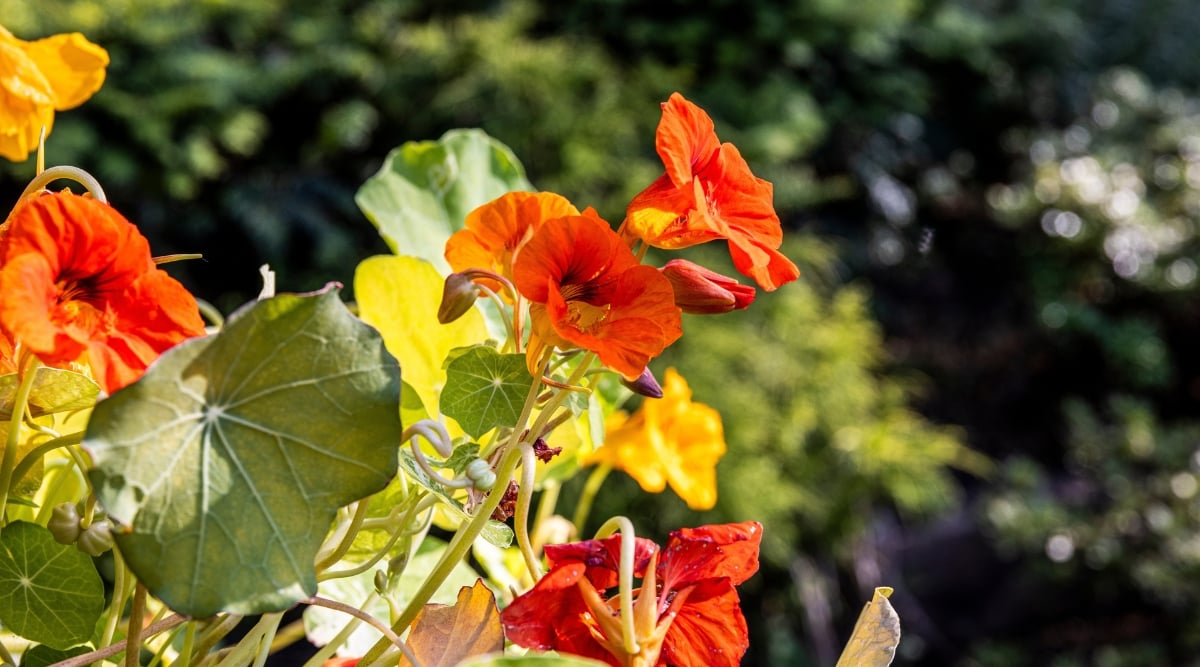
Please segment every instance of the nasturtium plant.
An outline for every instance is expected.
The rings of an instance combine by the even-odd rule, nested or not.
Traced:
[[[436,141],[408,142],[391,152],[378,172],[366,181],[356,195],[356,201],[368,219],[378,227],[381,235],[397,254],[417,256],[430,262],[442,273],[449,269],[441,251],[450,235],[462,227],[467,213],[484,203],[509,191],[532,189],[521,164],[509,148],[480,130],[451,130]]]
[[[440,398],[441,412],[447,416],[455,419],[469,435],[478,438],[493,428],[515,422],[534,382],[526,367],[524,354],[501,354],[489,346],[481,345],[471,348],[453,359],[447,366],[448,383]]]
[[[104,585],[90,557],[73,547],[59,544],[45,527],[31,523],[19,521],[8,524],[0,535],[0,624],[28,639],[56,649],[66,649],[90,639],[104,604]]]
[[[98,497],[112,519],[125,528],[116,537],[130,567],[155,595],[179,612],[200,618],[227,610],[245,614],[280,611],[317,592],[313,559],[337,508],[384,488],[396,471],[396,445],[399,441],[399,368],[375,331],[350,314],[332,287],[312,295],[282,295],[253,304],[231,317],[219,334],[185,342],[162,357],[141,380],[98,404],[84,442],[95,463],[90,475]],[[204,572],[222,572],[222,577],[204,577]]]

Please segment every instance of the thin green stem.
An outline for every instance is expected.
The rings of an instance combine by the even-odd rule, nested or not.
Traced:
[[[18,663],[1,640],[0,642],[0,661],[10,665],[15,665]]]
[[[499,504],[520,460],[521,448],[511,446],[502,456],[496,470],[497,480],[493,491],[486,498],[469,522],[462,524],[446,548],[440,561],[411,598],[408,604],[391,627],[396,634],[403,633],[457,564],[463,559]],[[381,639],[365,655],[360,664],[367,665],[378,659],[387,646]]]
[[[198,638],[194,653],[202,662],[206,656],[217,644],[223,638],[236,627],[243,617],[239,614],[229,614],[214,623],[206,627]],[[194,660],[191,664],[196,664]]]
[[[528,439],[532,441],[544,434],[548,423],[553,415],[570,394],[566,391],[560,391],[550,398],[539,414],[532,427],[530,427]],[[596,358],[595,354],[589,352],[580,362],[565,384],[569,386],[576,386],[584,376],[588,368]]]
[[[434,496],[426,494],[421,496],[408,510],[404,511],[404,518],[393,531],[386,544],[374,554],[371,558],[356,567],[333,571],[326,570],[317,573],[318,582],[338,578],[354,576],[368,570],[381,560],[392,548],[401,536],[419,531],[410,531],[408,527],[416,513],[431,506],[438,501]]]
[[[585,529],[585,524],[588,518],[595,498],[600,488],[612,469],[612,465],[604,464],[599,464],[589,476],[582,491],[574,512],[572,521],[578,533],[582,535]]]
[[[253,665],[253,667],[264,667],[265,664],[270,654],[274,638],[284,614],[279,612],[264,615],[264,620],[270,619],[264,630]]]
[[[521,480],[519,484],[518,495],[514,515],[514,523],[517,542],[529,573],[533,581],[539,580],[543,575],[543,570],[529,538],[528,521],[536,470],[536,460],[531,443],[520,443],[521,459]]]
[[[194,621],[189,621],[186,628],[183,647],[182,647],[178,656],[173,664],[179,665],[181,667],[189,667],[196,639],[196,633],[197,623]]]
[[[94,662],[98,662],[115,655],[126,649],[126,642],[122,641],[105,647],[55,664],[55,667],[83,667]],[[142,634],[145,638],[153,636],[187,622],[187,618],[179,614],[175,614],[146,628]],[[182,666],[187,663],[176,662]]]
[[[414,667],[420,667],[420,663],[405,644],[399,635],[372,615],[366,613],[354,607],[334,600],[314,596],[304,601],[305,603],[328,608],[348,614],[367,623],[384,635],[385,638],[401,651]]]
[[[0,459],[0,529],[3,528],[8,498],[12,487],[13,475],[16,464],[17,450],[21,440],[24,413],[28,404],[37,370],[41,363],[31,355],[24,365],[23,372],[14,399],[7,437],[3,455]]]
[[[629,519],[621,516],[607,520],[596,533],[595,538],[602,539],[620,531],[621,537],[619,584],[620,612],[624,647],[628,655],[636,655],[640,650],[637,641],[633,611],[633,580],[635,564],[635,549],[636,545],[633,525]]]
[[[112,552],[114,557],[114,585],[109,608],[107,612],[106,624],[99,644],[103,646],[112,642],[114,636],[125,606],[129,586],[127,569],[119,549],[114,548]],[[99,661],[95,664],[99,667]]]
[[[534,520],[534,533],[537,534],[537,527],[541,526],[554,514],[561,489],[561,484],[557,481],[552,479],[548,479],[543,482],[542,494],[539,499],[538,508]]]
[[[335,564],[348,552],[364,521],[370,504],[365,499],[358,502],[350,521],[337,546],[334,550],[319,560],[316,564],[316,570],[319,572]]]
[[[306,661],[302,667],[319,667],[336,652],[337,648],[342,645],[359,626],[362,622],[361,618],[354,614],[338,634],[324,646],[320,648]],[[373,604],[378,597],[378,593],[372,591],[359,607],[364,610]]]
[[[78,444],[83,440],[84,432],[78,432],[55,438],[34,448],[28,452],[14,468],[11,479],[11,487],[16,488],[25,475],[39,462],[44,455],[60,447]]]

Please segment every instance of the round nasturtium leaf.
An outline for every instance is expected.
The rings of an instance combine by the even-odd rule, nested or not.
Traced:
[[[0,536],[0,625],[24,638],[57,649],[66,649],[89,639],[104,606],[104,588],[103,583],[90,557],[71,546],[57,543],[47,528],[30,522],[17,521],[4,526]]]
[[[533,189],[526,177],[521,163],[507,146],[478,129],[455,129],[447,132],[437,141],[408,142],[392,151],[379,171],[362,185],[355,198],[361,210],[377,227],[382,237],[395,253],[418,256],[430,262],[444,274],[450,271],[442,251],[450,235],[463,227],[467,212],[510,191]]]
[[[458,421],[465,432],[476,438],[498,426],[515,426],[534,381],[528,371],[524,354],[502,354],[487,345],[476,345],[455,356],[446,367],[447,381],[440,399],[440,412]]]
[[[117,544],[130,568],[152,593],[177,612],[200,618],[222,611],[250,614],[280,611],[317,592],[314,558],[339,507],[383,489],[396,472],[401,428],[399,417],[400,371],[377,332],[350,314],[333,288],[311,295],[283,295],[254,303],[231,316],[221,334],[187,341],[164,354],[141,379],[97,405],[83,443],[95,461],[89,477],[108,516],[129,530],[117,535]]]

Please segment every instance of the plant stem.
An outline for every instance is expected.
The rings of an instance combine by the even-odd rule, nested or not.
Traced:
[[[528,521],[536,470],[536,460],[531,443],[521,443],[521,480],[519,485],[517,501],[514,516],[514,523],[517,542],[529,573],[533,581],[539,580],[543,575],[543,570],[529,538]]]
[[[368,511],[369,504],[365,499],[358,502],[348,526],[336,548],[317,562],[315,569],[319,572],[337,563],[350,549]]]
[[[600,464],[589,475],[576,506],[572,521],[578,534],[583,536],[586,522],[599,489],[612,469],[610,464]]]
[[[635,566],[635,549],[636,545],[633,525],[629,519],[621,516],[607,520],[596,533],[595,538],[602,539],[617,532],[621,532],[621,541],[619,581],[620,613],[624,646],[628,655],[635,655],[639,653],[633,613],[633,600],[632,585]]]
[[[128,584],[127,578],[129,574],[119,550],[115,547],[112,551],[114,558],[114,586],[104,630],[99,645],[107,645],[113,640],[127,600]],[[99,660],[96,667],[100,667]]]
[[[105,647],[55,664],[55,667],[83,667],[91,663],[101,661],[119,653],[126,649],[126,642],[122,641]],[[146,628],[142,635],[147,638],[182,624],[189,619],[179,614],[175,614]]]
[[[135,587],[135,591],[127,627],[125,667],[138,667],[140,663],[141,633],[147,593],[146,587],[139,581]]]
[[[503,490],[507,488],[520,459],[521,451],[520,447],[510,447],[502,456],[496,470],[497,480],[493,492],[488,495],[469,522],[463,524],[447,546],[440,561],[411,598],[408,604],[390,628],[397,634],[403,633],[457,564],[461,561],[491,517],[504,495]],[[378,659],[386,648],[386,643],[381,639],[366,654],[359,663],[366,667]]]
[[[0,459],[0,530],[3,526],[8,497],[10,493],[22,427],[22,420],[29,400],[37,370],[41,363],[31,355],[23,366],[23,372],[14,399],[7,437],[3,455]]]
[[[78,444],[83,440],[84,432],[78,432],[55,438],[34,448],[28,452],[14,468],[11,478],[11,485],[14,489],[34,465],[46,454],[60,447]]]

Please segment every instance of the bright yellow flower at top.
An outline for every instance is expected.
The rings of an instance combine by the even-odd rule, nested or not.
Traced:
[[[30,42],[18,39],[0,25],[0,155],[13,161],[24,161],[37,146],[43,126],[48,136],[52,128],[55,112],[70,109],[89,99],[103,84],[109,59],[107,51],[78,33],[61,34]]]
[[[605,443],[584,461],[588,464],[599,463],[623,470],[636,480],[645,492],[660,493],[667,484],[694,510],[709,510],[715,505],[717,496],[715,466],[726,450],[721,418],[716,410],[704,404],[691,402],[692,393],[685,379],[671,367],[666,372],[662,399],[645,399],[640,409],[631,416],[623,412],[614,413],[608,422]]]

